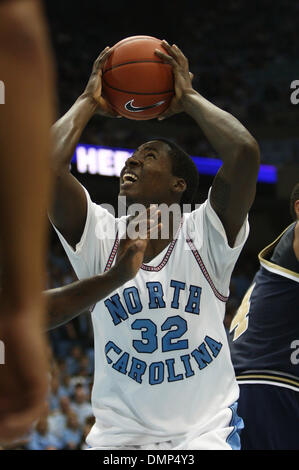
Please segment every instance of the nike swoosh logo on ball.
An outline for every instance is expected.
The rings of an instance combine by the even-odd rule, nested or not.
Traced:
[[[130,112],[139,112],[156,107],[162,105],[164,102],[165,104],[165,100],[160,101],[151,105],[140,107],[134,106],[133,103],[134,99],[132,99],[125,104],[125,109]]]

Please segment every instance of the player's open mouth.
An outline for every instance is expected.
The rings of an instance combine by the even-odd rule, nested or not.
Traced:
[[[131,172],[125,172],[121,179],[121,188],[126,188],[132,186],[138,179],[137,175]]]

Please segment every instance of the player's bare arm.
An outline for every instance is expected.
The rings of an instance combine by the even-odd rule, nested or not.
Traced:
[[[118,117],[101,95],[102,86],[101,77],[102,67],[111,52],[110,48],[106,47],[101,53],[94,63],[91,75],[84,91],[67,113],[56,122],[52,128],[53,142],[53,151],[51,160],[51,164],[54,178],[54,193],[52,206],[49,211],[49,215],[52,222],[62,234],[70,245],[74,247],[79,242],[85,225],[87,208],[84,190],[78,181],[73,176],[70,172],[70,164],[76,148],[82,133],[87,124],[94,114],[98,113],[110,117]]]
[[[229,245],[233,246],[236,237],[254,200],[259,166],[259,148],[257,142],[244,126],[228,112],[222,110],[210,102],[193,89],[189,69],[188,60],[176,45],[171,46],[163,40],[163,47],[167,50],[168,54],[156,50],[156,54],[167,63],[172,64],[175,81],[175,96],[169,108],[162,117],[163,118],[179,112],[184,111],[196,121],[215,150],[223,161],[223,163],[214,180],[211,193],[211,204],[221,220],[226,231]]]
[[[130,223],[139,224],[141,219],[147,222],[146,230],[146,238],[141,238],[133,239],[128,237],[121,239],[117,254],[116,264],[106,273],[72,283],[63,287],[49,290],[45,292],[48,308],[48,322],[47,329],[53,329],[62,325],[68,322],[79,315],[85,312],[99,301],[107,296],[126,282],[135,277],[143,261],[146,248],[151,235],[156,230],[161,231],[161,224],[158,220],[159,211],[151,209],[151,214],[149,208],[136,219],[130,221]]]
[[[0,112],[0,177],[1,261],[0,336],[5,345],[5,364],[0,366],[0,442],[7,442],[18,438],[28,431],[39,414],[47,394],[48,381],[47,376],[48,369],[47,350],[43,329],[46,310],[42,293],[45,279],[45,261],[47,245],[47,222],[45,214],[50,194],[50,173],[48,159],[50,151],[50,129],[54,116],[54,71],[46,26],[40,2],[36,0],[0,1],[0,60],[1,80],[5,82],[6,101]]]

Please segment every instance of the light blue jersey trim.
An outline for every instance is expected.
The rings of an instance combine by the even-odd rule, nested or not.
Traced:
[[[226,442],[231,446],[232,450],[240,450],[241,448],[240,435],[241,430],[244,428],[244,423],[242,418],[238,416],[237,411],[238,406],[238,402],[235,402],[230,408],[232,412],[232,418],[229,426],[233,426],[233,430],[232,431],[227,438]]]

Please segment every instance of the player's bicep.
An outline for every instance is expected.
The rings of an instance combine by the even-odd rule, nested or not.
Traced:
[[[53,199],[51,207],[49,209],[49,216],[51,221],[63,236],[68,243],[74,248],[80,240],[84,230],[87,214],[87,204],[86,195],[83,187],[72,174],[66,171],[56,176],[55,179]]]
[[[222,223],[225,230],[229,245],[232,247],[249,210],[254,200],[256,191],[256,185],[259,165],[256,159],[250,160],[250,158],[236,158],[230,167],[222,165],[213,181],[211,192],[210,201],[212,206]]]

